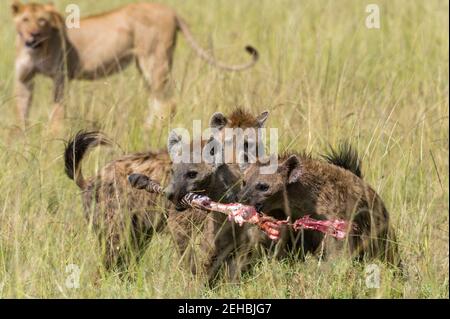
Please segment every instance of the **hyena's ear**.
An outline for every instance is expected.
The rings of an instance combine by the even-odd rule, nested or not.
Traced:
[[[23,5],[20,1],[16,0],[14,0],[11,5],[11,8],[13,16],[17,15],[18,14],[22,11],[23,7]]]
[[[208,141],[205,145],[202,150],[202,155],[203,161],[212,165],[216,168],[225,163],[224,162],[223,145],[216,139],[212,136],[211,136]]]
[[[262,112],[260,115],[257,116],[258,127],[262,128],[264,125],[269,115],[269,112],[267,111]]]
[[[299,182],[301,173],[300,166],[300,162],[299,158],[295,155],[291,155],[289,158],[284,161],[280,168],[281,168],[287,179],[287,183],[290,184],[294,183]]]
[[[182,140],[182,136],[177,134],[175,130],[172,130],[169,134],[169,135],[167,143],[167,147],[169,155],[173,158],[178,155],[181,149]]]
[[[226,117],[220,112],[215,112],[210,119],[210,127],[212,128],[221,129],[226,125],[228,121]]]

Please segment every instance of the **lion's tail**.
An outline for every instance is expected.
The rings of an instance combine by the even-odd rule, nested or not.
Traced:
[[[65,165],[65,172],[70,179],[74,180],[81,189],[85,189],[87,185],[86,181],[83,176],[81,170],[81,161],[88,151],[90,149],[96,146],[101,145],[111,145],[111,143],[104,135],[99,132],[94,131],[88,132],[83,131],[79,131],[68,143],[66,146],[64,155]]]
[[[253,66],[257,61],[259,57],[258,51],[253,47],[249,45],[245,47],[246,52],[252,56],[252,60],[246,63],[238,65],[228,65],[217,60],[210,54],[206,50],[202,48],[194,38],[188,26],[184,20],[178,16],[176,16],[178,27],[184,35],[187,41],[197,54],[208,63],[214,66],[225,70],[232,71],[241,71],[249,68]]]

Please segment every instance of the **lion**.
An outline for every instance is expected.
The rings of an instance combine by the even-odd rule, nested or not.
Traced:
[[[54,88],[53,99],[54,107],[50,117],[52,123],[57,123],[63,118],[65,113],[63,104],[65,80],[82,79],[93,80],[108,76],[121,71],[134,61],[143,77],[152,96],[146,124],[151,125],[156,118],[162,118],[175,111],[172,99],[173,86],[170,75],[178,30],[182,33],[197,55],[208,63],[223,70],[240,71],[252,67],[258,59],[258,51],[250,46],[246,46],[246,50],[253,58],[247,63],[236,65],[228,65],[217,60],[197,43],[184,20],[171,8],[158,3],[140,3],[130,4],[105,13],[81,18],[79,28],[67,28],[63,17],[52,4],[41,4],[35,3],[23,4],[19,1],[13,1],[11,8],[17,33],[16,42],[15,77],[15,95],[17,99],[17,116],[22,126],[26,127],[33,91],[33,79],[38,73],[53,79]]]

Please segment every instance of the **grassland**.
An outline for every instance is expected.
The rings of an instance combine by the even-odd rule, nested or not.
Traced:
[[[381,8],[381,29],[366,29],[366,1],[230,0],[166,0],[190,23],[192,30],[203,45],[214,49],[215,56],[225,61],[237,62],[245,57],[242,48],[251,43],[260,50],[261,58],[256,67],[244,73],[225,73],[206,65],[195,55],[180,36],[174,66],[178,112],[171,123],[165,123],[163,130],[144,130],[142,123],[147,110],[147,92],[134,66],[121,74],[95,82],[72,82],[66,100],[68,111],[63,132],[58,137],[47,133],[48,118],[51,108],[51,81],[41,77],[37,79],[30,127],[20,135],[15,134],[15,119],[13,93],[14,31],[7,1],[1,1],[0,10],[0,297],[29,298],[105,298],[109,297],[162,298],[186,297],[361,298],[448,298],[449,288],[449,154],[448,52],[449,18],[447,1],[375,1]],[[238,104],[256,111],[271,110],[268,126],[280,128],[280,150],[306,150],[317,154],[342,139],[349,139],[362,154],[365,179],[378,191],[387,205],[398,233],[400,248],[408,274],[407,278],[394,277],[389,269],[381,264],[381,287],[376,289],[366,287],[364,265],[355,265],[343,259],[319,263],[314,257],[297,264],[263,259],[239,284],[221,282],[216,289],[208,289],[201,278],[195,278],[180,266],[169,236],[163,233],[155,237],[141,262],[134,271],[136,280],[122,280],[117,273],[104,273],[100,280],[94,280],[101,263],[97,238],[84,219],[79,190],[64,174],[62,156],[64,140],[80,129],[97,128],[105,132],[120,145],[110,150],[104,149],[93,152],[86,161],[85,175],[92,174],[107,161],[125,153],[164,146],[168,128],[178,126],[190,127],[193,119],[206,120],[216,109],[225,112]],[[83,15],[100,12],[132,1],[120,0],[74,1],[54,1],[61,11],[71,2],[79,4]],[[79,289],[70,289],[65,286],[67,264],[77,264],[81,270]]]

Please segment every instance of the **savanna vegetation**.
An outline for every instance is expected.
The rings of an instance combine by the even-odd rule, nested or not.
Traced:
[[[48,130],[48,117],[51,110],[52,82],[42,76],[37,78],[29,128],[22,130],[16,126],[13,91],[15,34],[8,0],[0,4],[0,297],[38,298],[165,298],[186,297],[213,298],[220,297],[263,298],[449,298],[449,149],[448,102],[449,6],[447,1],[375,0],[380,7],[381,29],[366,28],[366,1],[230,0],[163,0],[186,19],[199,42],[222,60],[236,63],[248,58],[243,51],[245,45],[252,44],[259,50],[260,60],[254,68],[240,73],[227,73],[207,65],[195,55],[181,35],[178,40],[173,72],[176,88],[177,113],[173,119],[162,124],[162,129],[147,129],[143,126],[148,96],[143,82],[135,67],[130,67],[125,72],[95,82],[83,81],[72,82],[66,96],[67,114],[62,131],[55,135]],[[97,148],[84,162],[84,175],[91,175],[108,161],[122,154],[154,148],[164,147],[169,129],[175,127],[191,128],[193,119],[202,119],[205,127],[210,115],[217,110],[225,113],[237,106],[243,106],[253,111],[270,110],[267,127],[279,127],[280,150],[305,150],[317,156],[343,139],[349,140],[361,154],[364,176],[385,201],[397,232],[400,249],[407,276],[395,276],[390,268],[376,261],[381,271],[380,288],[371,288],[366,285],[366,265],[342,259],[322,261],[310,256],[304,263],[263,259],[239,284],[222,281],[213,289],[206,286],[203,279],[195,277],[180,264],[169,234],[156,234],[141,262],[130,270],[131,280],[102,269],[98,238],[84,217],[79,189],[63,172],[64,141],[81,129],[100,129],[117,143],[113,148]],[[62,13],[70,2],[79,4],[82,16],[101,12],[131,2],[127,0],[59,0],[54,3]],[[66,284],[73,263],[81,270],[79,287],[71,290]]]

